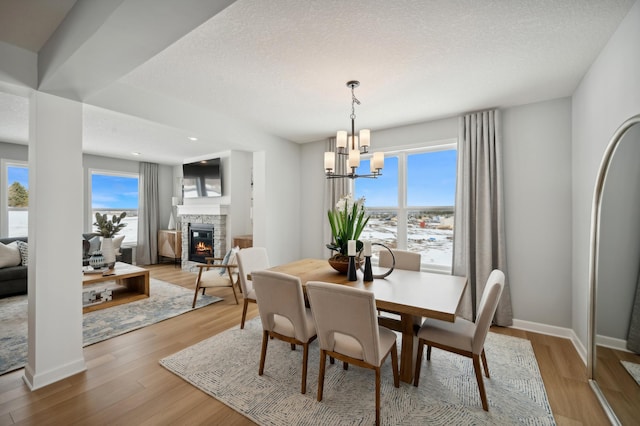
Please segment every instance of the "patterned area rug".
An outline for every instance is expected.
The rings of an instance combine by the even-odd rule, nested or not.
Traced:
[[[261,425],[352,425],[373,424],[375,420],[375,375],[373,371],[352,366],[345,372],[341,363],[327,364],[323,401],[316,401],[319,354],[317,339],[311,346],[309,358],[306,396],[300,393],[300,374],[302,350],[291,351],[289,344],[275,340],[269,342],[264,376],[257,376],[261,344],[261,325],[259,317],[247,322],[244,330],[233,328],[161,360],[163,366],[190,383]],[[434,349],[430,363],[424,360],[419,388],[401,381],[399,389],[394,388],[389,358],[384,364],[381,381],[381,419],[383,424],[423,425],[510,425],[517,424],[554,425],[555,421],[550,408],[535,356],[528,340],[489,333],[485,347],[492,379],[484,379],[490,408],[488,413],[482,410],[471,359]]]
[[[83,315],[83,338],[85,346],[123,334],[190,311],[193,300],[193,290],[151,278],[150,283],[150,298],[87,313]],[[27,295],[0,299],[0,375],[25,366],[27,358]],[[214,296],[200,295],[196,305],[196,309],[223,300]]]
[[[627,371],[633,378],[640,387],[640,364],[627,361],[623,361],[621,360],[620,362]]]

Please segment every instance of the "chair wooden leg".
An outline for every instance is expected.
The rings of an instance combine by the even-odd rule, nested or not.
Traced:
[[[326,358],[326,352],[323,350],[321,350],[320,357],[319,373],[318,380],[318,388],[317,399],[318,401],[322,401],[323,395],[323,389],[325,372]]]
[[[343,370],[346,370],[344,371],[348,370],[349,364],[347,362],[343,362]]]
[[[292,351],[295,351],[296,349],[296,345],[293,343],[291,343],[290,346]]]
[[[303,350],[302,371],[302,380],[301,393],[304,394],[306,393],[306,384],[307,374],[308,354],[309,344],[308,342],[303,345]]]
[[[376,403],[376,420],[375,424],[380,426],[380,389],[381,385],[380,372],[380,367],[376,367],[375,370],[375,381]]]
[[[431,357],[431,353],[432,347],[429,345],[428,344],[427,351],[427,360],[429,361]]]
[[[488,371],[488,366],[484,349],[484,347],[481,353],[481,357],[484,369],[485,374],[487,378],[490,378],[489,369]]]
[[[236,303],[236,304],[240,304],[239,303],[236,292],[234,284],[232,283],[231,287],[233,292]]]
[[[398,357],[397,344],[395,344],[392,348],[391,354],[392,364],[394,379],[394,387],[399,388],[399,374]]]
[[[334,364],[335,362],[335,358],[330,356],[329,358],[330,362],[330,364]]]
[[[425,344],[424,340],[420,339],[419,338],[418,343],[416,361],[415,365],[414,382],[414,386],[418,387],[421,369],[423,353],[423,349]],[[430,346],[428,352],[427,359],[429,359],[429,352]]]
[[[259,373],[260,376],[263,375],[264,367],[266,357],[267,347],[269,338],[269,334],[267,330],[263,331],[262,347],[260,360]]]
[[[245,320],[248,307],[248,303],[249,303],[248,299],[245,298],[244,301],[243,311],[241,321],[241,329],[244,329]]]
[[[199,287],[198,284],[196,284],[196,288],[194,293],[194,297],[192,305],[192,309],[195,308],[196,302],[197,300]]]
[[[476,354],[472,354],[474,369],[479,390],[483,408],[486,411],[488,411],[488,405],[486,393],[483,380],[481,368],[480,363],[480,357]]]

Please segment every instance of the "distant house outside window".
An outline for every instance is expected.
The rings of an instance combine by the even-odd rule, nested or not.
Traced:
[[[355,179],[354,184],[354,194],[356,198],[364,196],[367,211],[370,215],[369,223],[361,235],[361,240],[369,240],[381,243],[390,248],[397,248],[421,253],[423,269],[451,270],[453,255],[453,222],[455,203],[457,153],[454,144],[440,147],[401,151],[385,154],[385,162],[382,176],[376,179]],[[369,160],[363,160],[357,173],[366,174],[369,169]],[[378,261],[375,253],[374,262]]]
[[[28,212],[29,198],[28,175],[28,166],[15,163],[7,163],[6,171],[7,175],[7,186],[6,190],[7,198],[7,237],[20,237],[28,235]]]
[[[95,214],[98,212],[102,214],[107,214],[110,219],[114,215],[119,215],[124,211],[128,214],[123,221],[127,226],[120,231],[118,235],[124,235],[123,245],[135,245],[137,241],[138,211],[138,184],[139,176],[136,174],[131,174],[102,171],[91,171],[91,202],[92,214],[91,223],[95,223]],[[91,231],[96,231],[93,225]]]

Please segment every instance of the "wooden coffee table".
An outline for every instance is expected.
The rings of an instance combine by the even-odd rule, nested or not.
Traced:
[[[149,270],[122,262],[116,262],[114,269],[109,270],[109,275],[83,273],[83,286],[105,283],[104,289],[112,290],[112,300],[83,307],[83,313],[89,312],[131,302],[149,297]]]

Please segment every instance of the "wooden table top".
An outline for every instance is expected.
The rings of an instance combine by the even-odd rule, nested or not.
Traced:
[[[281,272],[296,276],[301,279],[303,286],[309,281],[320,281],[346,285],[374,292],[377,307],[383,309],[419,316],[433,318],[453,322],[467,283],[466,277],[395,269],[390,275],[383,279],[375,279],[371,282],[362,282],[362,272],[358,271],[358,281],[348,281],[347,276],[336,272],[325,259],[304,259],[271,268],[269,270]]]
[[[137,266],[122,262],[116,262],[114,268],[109,271],[109,275],[98,274],[83,273],[83,284],[97,283],[136,276],[145,275],[148,277],[149,273],[148,270]]]

